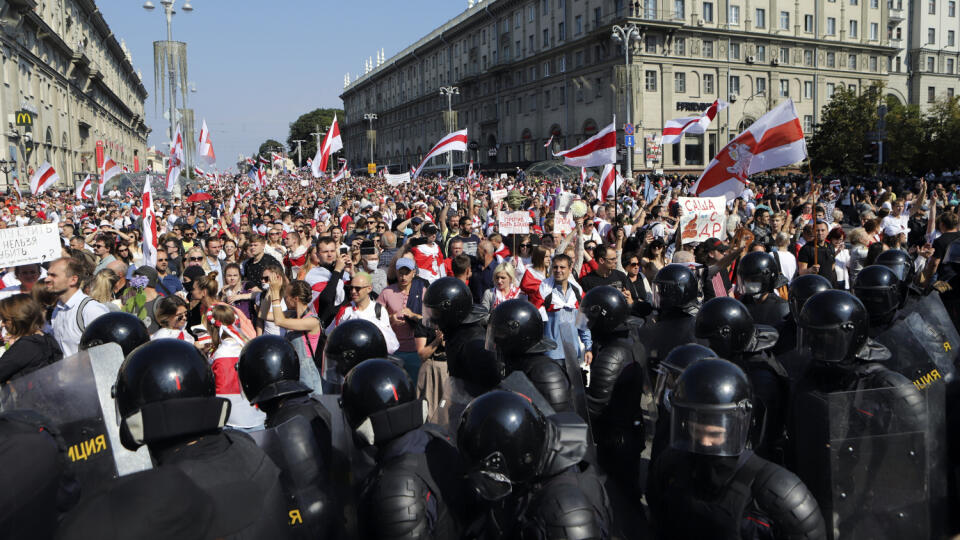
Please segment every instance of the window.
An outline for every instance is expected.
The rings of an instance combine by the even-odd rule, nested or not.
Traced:
[[[575,35],[579,35],[582,34],[583,29],[582,20],[582,16],[578,14],[575,18]]]
[[[704,94],[711,95],[714,93],[714,74],[703,74],[703,90]]]
[[[548,13],[550,0],[541,0],[541,12],[544,16]]]
[[[814,19],[812,15],[804,15],[804,31],[811,34],[814,30]]]
[[[766,47],[763,45],[757,45],[756,52],[756,60],[761,63],[766,62]]]
[[[645,73],[645,91],[656,92],[657,90],[657,72],[653,70],[646,70]]]
[[[543,43],[543,48],[545,48],[549,47],[549,29],[544,29],[542,32],[543,38],[542,45]]]
[[[851,6],[855,6],[858,5],[858,0],[850,0],[850,4]]]
[[[755,14],[755,28],[765,28],[766,26],[765,13],[765,9],[757,8]]]
[[[879,5],[879,0],[871,0],[870,3],[870,8],[873,9],[878,9]]]
[[[811,133],[813,130],[813,115],[804,115],[803,125],[803,129],[804,133]]]
[[[537,94],[531,94],[529,102],[530,102],[530,107],[529,109],[532,113],[532,111],[536,111],[537,107]]]
[[[928,86],[927,101],[929,103],[931,103],[935,101],[935,87],[930,86],[929,88]]]
[[[681,94],[686,93],[686,80],[685,73],[679,72],[674,74],[674,91]]]
[[[814,55],[812,50],[804,50],[804,66],[812,67],[814,62]]]
[[[548,61],[543,63],[543,77],[549,77],[550,75],[550,62]]]
[[[858,21],[854,20],[850,21],[849,29],[850,27],[849,33],[849,37],[854,38],[856,38],[858,34]]]
[[[954,59],[951,58],[946,60],[946,71],[949,75],[954,73]]]
[[[730,43],[730,58],[733,60],[739,60],[741,55],[740,54],[741,48],[739,43]]]
[[[535,49],[534,46],[534,36],[529,34],[528,39],[528,54],[530,55],[534,54]]]
[[[578,67],[582,67],[583,63],[583,52],[582,50],[578,50],[575,54],[575,66]]]
[[[521,13],[522,12],[518,11],[514,13],[514,27],[516,28],[520,28],[521,24]]]
[[[803,97],[806,99],[811,99],[813,94],[813,81],[804,81],[803,90]]]
[[[836,60],[835,53],[833,52],[828,52],[826,56],[826,61],[827,67],[831,68],[835,68],[836,66]]]
[[[790,30],[790,13],[786,11],[780,11],[780,29],[785,30]]]
[[[482,29],[481,34],[481,44],[486,44],[487,40],[487,33],[486,29]]]
[[[730,92],[733,94],[739,94],[740,90],[740,83],[739,76],[729,76],[729,82]]]
[[[951,17],[955,17],[956,15],[956,1],[954,0],[950,0],[948,3],[948,16]]]
[[[537,70],[536,66],[530,66],[529,69],[528,82],[531,82],[536,80],[537,76]]]
[[[601,8],[597,7],[594,9],[594,13],[595,27],[599,27],[600,26],[601,16]]]
[[[657,53],[657,48],[658,36],[652,35],[647,35],[645,38],[645,53]]]
[[[739,6],[729,6],[729,10],[728,25],[739,25],[740,14],[740,10]]]
[[[826,22],[826,35],[836,35],[836,18],[832,17],[827,17]]]
[[[928,14],[935,14],[936,12],[936,0],[928,0]]]
[[[870,23],[869,38],[870,40],[874,41],[878,40],[879,28],[878,23]]]
[[[950,29],[947,33],[947,46],[951,46],[951,47],[955,45],[955,31]]]
[[[644,0],[644,17],[650,19],[657,19],[657,8],[656,4],[657,0]]]
[[[876,56],[871,56],[869,60],[869,70],[872,72],[877,72],[878,70],[878,57]]]
[[[561,23],[558,23],[558,28],[557,37],[558,41],[563,41],[565,38],[565,26],[563,22],[559,22]]]
[[[705,22],[713,22],[714,18],[713,13],[713,7],[714,7],[712,2],[703,2],[703,17]]]
[[[703,41],[703,56],[707,58],[713,58],[714,41]]]
[[[898,56],[896,59],[896,72],[899,73],[901,72],[901,66],[902,68],[901,61],[901,57]]]
[[[674,0],[674,17],[681,19],[685,18],[685,0]]]
[[[789,48],[785,47],[781,47],[779,51],[779,59],[780,63],[785,64],[789,63]]]
[[[535,18],[535,6],[531,4],[528,8],[528,22],[534,22]]]
[[[835,92],[835,84],[833,83],[827,83],[826,86],[826,91],[827,97],[833,97],[833,96]]]
[[[952,99],[954,96],[954,88],[948,88],[947,91],[947,97]]]
[[[679,56],[685,56],[685,38],[675,38],[674,41],[675,53]]]
[[[767,79],[763,77],[758,77],[756,85],[758,94],[766,94],[767,83]]]
[[[780,97],[789,97],[789,80],[779,80],[779,93]]]
[[[551,104],[551,94],[550,90],[545,90],[544,93],[544,108],[549,108]]]
[[[935,40],[936,32],[935,28],[928,28],[927,37],[927,44],[935,44]]]
[[[927,68],[926,71],[931,73],[935,71],[935,58],[932,56],[928,56],[927,59],[926,64]]]
[[[857,69],[857,57],[855,54],[851,54],[849,55],[848,56],[848,60],[847,65],[848,69],[855,70]]]

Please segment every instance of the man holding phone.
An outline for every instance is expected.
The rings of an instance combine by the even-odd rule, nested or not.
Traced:
[[[241,265],[243,272],[244,279],[247,283],[247,288],[252,291],[258,291],[262,292],[260,288],[264,269],[271,264],[280,265],[280,262],[268,254],[264,253],[265,239],[261,236],[257,234],[251,234],[248,238],[249,250],[251,257],[245,260]]]

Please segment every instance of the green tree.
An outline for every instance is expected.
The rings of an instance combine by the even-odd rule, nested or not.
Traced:
[[[956,151],[956,142],[960,136],[960,97],[948,97],[944,96],[936,101],[930,108],[925,120],[927,137],[926,144],[930,153],[919,168],[914,171],[918,174],[923,174],[931,170],[935,172],[956,170],[960,159]]]
[[[301,115],[290,126],[290,131],[287,140],[287,145],[292,158],[295,154],[298,145],[293,141],[300,139],[305,141],[302,145],[302,163],[306,164],[308,158],[312,158],[316,155],[317,147],[316,138],[312,133],[324,132],[329,129],[335,113],[338,119],[338,124],[342,124],[344,116],[344,110],[332,108],[323,109],[319,108]]]
[[[885,117],[886,131],[883,154],[883,171],[890,174],[905,175],[918,172],[922,167],[928,155],[928,142],[927,122],[920,113],[919,106],[914,104],[904,105],[892,97],[888,97],[887,102],[888,111]]]
[[[877,110],[883,85],[875,84],[858,95],[842,87],[838,88],[828,104],[823,108],[820,122],[816,127],[808,148],[812,168],[816,174],[870,174],[876,167],[864,162],[864,156],[869,150],[868,132],[875,131],[878,117]]]
[[[278,148],[283,148],[283,143],[273,139],[268,139],[260,145],[256,154],[256,155],[265,157],[268,161],[271,157],[271,152],[276,152]]]

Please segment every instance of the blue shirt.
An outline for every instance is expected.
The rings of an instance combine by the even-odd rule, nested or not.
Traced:
[[[564,358],[564,343],[572,344],[576,349],[579,358],[586,351],[592,349],[592,337],[589,329],[585,327],[579,328],[577,322],[578,308],[574,307],[575,293],[574,286],[568,283],[566,296],[556,285],[552,290],[552,296],[561,299],[565,299],[566,306],[551,312],[548,305],[544,303],[544,309],[547,309],[547,318],[545,325],[544,336],[557,343],[557,348],[546,353],[548,357],[560,360]]]

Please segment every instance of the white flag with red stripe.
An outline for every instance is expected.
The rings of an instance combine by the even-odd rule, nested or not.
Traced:
[[[83,180],[78,187],[76,193],[76,197],[81,200],[92,199],[94,195],[93,188],[93,180],[90,174],[87,174]]]
[[[100,171],[100,176],[97,189],[97,202],[103,198],[103,193],[106,183],[115,176],[122,173],[122,168],[111,158],[108,155],[104,154],[104,161]]]
[[[801,123],[792,100],[787,99],[758,120],[722,149],[707,167],[693,187],[693,193],[697,196],[707,197],[725,195],[729,201],[736,198],[744,191],[748,175],[784,166],[790,165],[806,159],[808,155]]]
[[[700,116],[696,117],[690,117],[668,120],[665,125],[661,138],[661,144],[672,144],[680,142],[684,133],[695,134],[703,134],[716,116],[718,112],[726,108],[729,104],[718,99]]]
[[[172,143],[165,182],[164,186],[166,191],[172,191],[184,163],[184,156],[183,141],[180,126],[177,125],[173,143]]]
[[[59,177],[53,167],[45,161],[30,179],[30,188],[31,192],[34,196],[38,196],[55,183],[59,181]]]
[[[473,164],[473,160],[471,159],[469,163],[468,173],[467,174],[466,179],[469,180],[475,180],[476,178],[476,174],[474,170]]]
[[[203,119],[201,131],[200,130],[199,145],[197,151],[199,160],[200,159],[208,164],[212,164],[216,162],[215,154],[210,137],[209,131],[205,122],[205,119]]]
[[[616,199],[616,193],[625,182],[623,178],[616,169],[613,164],[607,164],[604,168],[601,174],[597,197],[602,202]]]
[[[345,178],[346,178],[347,167],[347,163],[344,162],[343,166],[339,172],[331,179],[331,182],[335,183]]]
[[[581,167],[581,175],[580,173],[581,184],[586,181],[587,177],[586,167]]]
[[[555,135],[551,135],[547,142],[544,144],[544,148],[549,148],[552,143],[554,136]]]
[[[322,145],[317,149],[317,153],[311,164],[312,175],[316,178],[321,177],[321,172],[326,171],[328,164],[328,160],[333,153],[343,148],[342,140],[339,129],[336,114],[335,115],[330,128],[324,139]]]
[[[198,177],[207,177],[207,173],[198,167],[195,166],[193,170],[194,175]]]
[[[565,150],[555,154],[554,157],[563,157],[565,165],[585,167],[602,166],[617,162],[616,151],[616,131],[614,122],[604,128],[598,133],[581,144],[569,150]]]
[[[154,209],[151,186],[151,176],[147,175],[145,181],[141,201],[142,225],[142,249],[144,260],[144,265],[151,266],[155,266],[157,258],[158,238],[157,232],[156,215]]]
[[[442,138],[426,155],[414,172],[411,178],[416,179],[420,174],[427,161],[436,156],[451,151],[458,151],[465,152],[467,149],[467,129],[463,129],[449,134]]]

